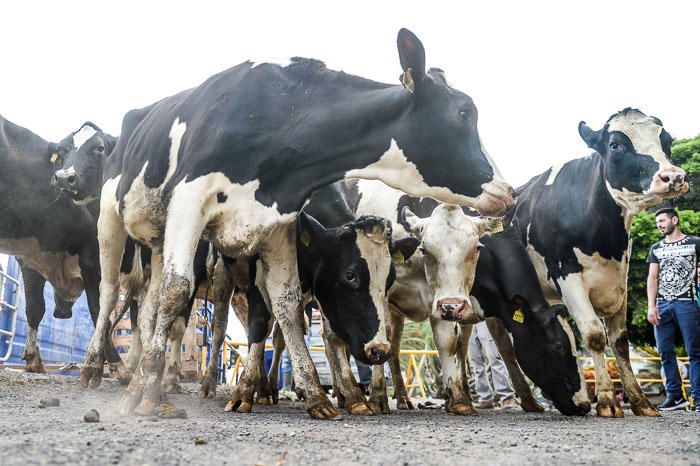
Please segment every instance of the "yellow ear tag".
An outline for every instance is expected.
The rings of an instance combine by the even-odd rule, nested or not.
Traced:
[[[415,88],[415,84],[412,75],[412,68],[408,68],[402,75],[401,77],[401,81],[403,85],[410,93],[414,93]]]
[[[502,232],[504,229],[502,222],[500,218],[493,218],[489,223],[489,229],[492,234],[496,234]]]
[[[50,162],[53,163],[55,163],[57,161],[58,157],[58,153],[53,153],[50,158]]]
[[[308,247],[311,241],[310,235],[309,235],[308,231],[304,230],[305,231],[302,231],[300,238],[301,243],[306,247]]]
[[[513,320],[521,324],[524,322],[524,316],[523,312],[519,309],[516,309],[516,310],[513,315]]]
[[[392,256],[394,264],[399,266],[405,264],[405,259],[401,251],[402,250],[396,250]]]

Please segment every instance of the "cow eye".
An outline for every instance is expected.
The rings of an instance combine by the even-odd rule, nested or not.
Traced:
[[[622,145],[616,142],[611,142],[613,143],[610,143],[609,147],[611,151],[617,151],[621,149],[622,147]]]
[[[564,345],[560,341],[556,341],[554,346],[557,351],[559,352],[563,352],[564,350]]]
[[[345,278],[348,283],[356,284],[358,278],[356,273],[352,272],[345,272]]]
[[[102,145],[98,146],[95,150],[96,153],[103,153],[105,149],[104,146],[100,146]]]

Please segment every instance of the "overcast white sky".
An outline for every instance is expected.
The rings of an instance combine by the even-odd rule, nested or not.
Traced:
[[[700,132],[700,40],[698,25],[700,2],[685,1],[485,2],[476,3],[431,1],[371,2],[360,1],[342,2],[211,2],[85,1],[41,2],[24,0],[3,3],[0,24],[3,63],[0,67],[0,114],[50,140],[59,140],[88,119],[117,136],[123,113],[198,84],[211,75],[250,58],[305,56],[324,60],[329,67],[384,82],[397,83],[400,70],[395,40],[399,27],[409,27],[424,43],[428,66],[442,67],[452,85],[472,96],[480,112],[479,128],[483,141],[508,180],[516,187],[556,162],[588,154],[577,132],[578,121],[584,120],[597,129],[613,113],[629,105],[660,117],[674,137],[690,137]]]

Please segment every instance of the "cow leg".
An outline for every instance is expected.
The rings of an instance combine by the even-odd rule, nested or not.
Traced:
[[[133,299],[129,309],[132,332],[132,336],[126,364],[128,370],[133,374],[136,370],[140,361],[142,352],[141,335],[138,323],[138,304]]]
[[[633,372],[629,356],[629,345],[627,337],[627,329],[626,325],[627,315],[626,297],[623,306],[617,313],[606,319],[607,334],[619,368],[625,393],[629,399],[633,413],[638,416],[645,416],[656,417],[661,416],[659,412],[651,403],[643,392]]]
[[[38,328],[42,320],[45,313],[45,302],[43,293],[46,281],[44,277],[35,270],[26,265],[22,261],[18,261],[22,273],[25,291],[26,307],[26,312],[28,324],[28,331],[24,351],[21,357],[25,362],[25,371],[33,373],[47,373],[41,358],[37,340]]]
[[[80,268],[81,277],[83,281],[90,314],[94,325],[96,325],[99,316],[100,302],[100,294],[99,290],[100,284],[99,256],[97,242],[97,238],[82,250],[78,257]],[[122,385],[127,385],[131,378],[131,374],[127,369],[120,356],[114,347],[111,335],[107,334],[105,337],[105,356],[110,368],[110,373],[118,379]],[[111,324],[106,330],[111,329]]]
[[[214,305],[212,345],[212,350],[205,376],[203,378],[199,392],[200,398],[214,398],[216,394],[217,379],[219,362],[219,355],[226,335],[229,307],[233,285],[228,279],[228,285],[217,294]]]
[[[304,339],[304,326],[303,311],[299,278],[297,269],[294,224],[279,225],[267,240],[261,251],[261,260],[265,273],[260,274],[265,282],[265,292],[272,314],[276,319],[281,330],[292,360],[294,377],[297,386],[304,395],[306,411],[315,419],[342,419],[336,408],[329,400],[323,390]]]
[[[446,396],[445,407],[447,412],[460,415],[477,414],[473,407],[466,380],[463,380],[462,370],[458,365],[456,359],[458,336],[455,327],[456,323],[433,318],[431,316],[431,324],[441,363],[443,380],[446,391]]]
[[[159,293],[163,267],[162,255],[153,252],[151,258],[151,276],[145,296],[138,310],[137,325],[139,329],[140,351],[141,356],[138,362],[138,366],[133,373],[132,379],[121,402],[119,410],[120,414],[125,415],[129,415],[133,414],[136,407],[141,402],[144,386],[144,380],[143,359],[144,351],[153,334],[155,325],[155,315],[156,303],[160,297]]]
[[[118,216],[116,202],[116,180],[110,180],[103,188],[101,200],[100,213],[97,224],[98,232],[101,276],[99,302],[99,312],[95,326],[95,331],[87,348],[85,361],[81,370],[80,384],[84,387],[96,388],[100,385],[103,371],[103,357],[107,333],[111,325],[109,317],[116,304],[119,291],[119,270],[127,236],[122,219]]]
[[[170,214],[167,219],[164,234],[164,241],[162,253],[162,271],[159,283],[153,279],[153,270],[149,292],[149,299],[155,286],[159,289],[157,300],[152,301],[147,298],[148,310],[142,310],[141,315],[146,314],[148,319],[155,317],[155,324],[152,336],[146,333],[152,325],[142,326],[144,352],[141,361],[140,370],[143,374],[143,397],[134,412],[138,415],[152,415],[161,401],[161,383],[165,362],[165,351],[168,335],[174,322],[182,310],[191,300],[195,291],[193,262],[196,248],[208,219],[202,214],[203,210],[197,189],[179,191],[176,186],[168,210]],[[152,254],[152,259],[160,254],[155,249]]]
[[[544,407],[539,404],[535,398],[528,383],[518,364],[512,342],[508,333],[502,321],[497,318],[486,318],[486,324],[493,339],[504,361],[516,393],[521,402],[521,408],[527,412],[544,412]]]
[[[408,394],[401,371],[400,362],[401,339],[403,334],[404,318],[394,306],[390,303],[387,319],[387,324],[391,347],[391,355],[389,359],[389,364],[392,376],[394,391],[393,398],[397,400],[397,410],[411,410],[415,409]],[[388,404],[385,408],[388,413]],[[384,409],[382,405],[382,413]]]
[[[268,380],[273,404],[277,404],[279,397],[279,375],[281,358],[285,347],[284,339],[281,331],[276,324],[273,329],[273,356],[270,368],[268,374]]]
[[[182,372],[181,355],[181,347],[186,328],[185,319],[183,316],[178,316],[175,320],[170,331],[168,338],[170,342],[171,350],[170,357],[167,363],[164,378],[163,385],[165,393],[182,393],[182,389],[179,383],[183,376]]]
[[[596,377],[596,394],[597,398],[596,411],[599,417],[623,417],[624,414],[614,394],[614,385],[608,373],[605,357],[606,335],[602,322],[595,312],[589,299],[587,290],[581,280],[580,274],[570,274],[566,279],[559,282],[563,300],[573,317],[587,347],[591,353],[594,362]],[[581,389],[574,395],[574,402],[580,406],[584,406],[588,398],[585,381],[581,372]]]
[[[365,397],[354,376],[349,361],[349,356],[348,347],[332,330],[329,322],[323,317],[323,335],[325,351],[330,367],[333,378],[333,392],[336,396],[338,400],[338,406],[345,408],[349,415],[374,415],[373,411],[366,401]]]

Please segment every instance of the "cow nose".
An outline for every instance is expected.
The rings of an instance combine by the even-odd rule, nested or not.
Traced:
[[[371,364],[380,364],[386,361],[388,357],[390,349],[389,345],[385,343],[378,344],[374,343],[367,346],[366,351],[367,356]]]
[[[460,299],[446,299],[438,301],[437,305],[442,319],[450,321],[458,320],[462,317],[461,312],[465,307],[465,301]]]
[[[661,187],[661,192],[665,191],[669,193],[680,192],[687,192],[689,187],[686,178],[686,172],[682,169],[676,167],[662,170],[656,173],[655,180],[656,185]]]
[[[77,176],[73,173],[66,173],[62,171],[59,171],[54,174],[54,185],[60,188],[72,188],[76,185],[77,181]]]

